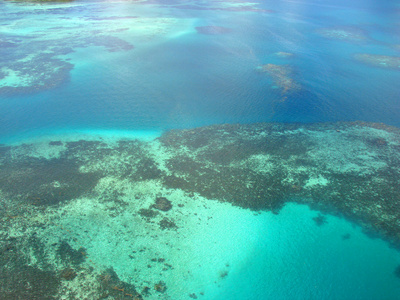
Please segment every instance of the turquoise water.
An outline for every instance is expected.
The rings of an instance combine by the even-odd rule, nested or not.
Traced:
[[[152,140],[172,129],[187,129],[215,124],[268,122],[301,123],[356,121],[373,122],[400,127],[400,1],[272,1],[124,1],[78,0],[65,3],[61,2],[42,3],[25,1],[0,1],[0,144],[40,143],[44,140],[92,139],[116,140],[136,137],[142,140]],[[319,227],[313,219],[319,214],[304,205],[288,203],[277,216],[267,211],[255,216],[253,211],[215,203],[213,217],[220,219],[208,227],[203,222],[198,227],[193,220],[184,233],[187,240],[175,242],[187,250],[184,255],[172,251],[167,255],[178,271],[163,279],[169,288],[169,296],[153,293],[147,299],[188,299],[189,291],[203,299],[400,299],[400,279],[394,273],[400,262],[400,254],[384,240],[365,235],[361,227],[343,218],[325,215],[327,223]],[[99,222],[95,217],[82,220],[73,213],[60,221],[76,237],[89,227],[91,234],[81,240],[95,266],[112,267],[122,281],[142,287],[148,275],[155,282],[159,278],[151,272],[139,276],[131,270],[135,267],[123,253],[134,248],[103,228],[97,238]],[[123,226],[129,217],[114,220],[117,230],[125,230]],[[135,236],[142,244],[151,245],[152,241]],[[161,238],[174,244],[174,237],[166,235]],[[56,243],[61,231],[53,234]],[[78,242],[70,242],[75,249],[79,248]],[[114,255],[114,251],[121,251],[121,258]],[[362,59],[357,54],[373,55]],[[182,276],[190,268],[192,275]],[[137,262],[145,269],[146,263]],[[393,169],[399,168],[394,160]],[[400,199],[389,199],[397,203]]]

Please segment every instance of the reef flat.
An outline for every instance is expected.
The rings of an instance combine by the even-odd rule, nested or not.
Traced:
[[[62,137],[30,144],[4,145],[0,146],[0,252],[1,293],[10,299],[22,299],[28,295],[43,299],[61,298],[124,299],[181,299],[200,297],[205,290],[188,290],[185,282],[194,278],[199,286],[225,280],[232,268],[228,262],[218,267],[216,278],[206,278],[195,271],[186,271],[184,261],[202,264],[202,258],[194,258],[200,250],[199,237],[203,235],[215,242],[215,251],[222,251],[217,238],[226,214],[231,215],[231,234],[226,243],[231,247],[236,231],[247,224],[239,221],[265,211],[279,215],[282,208],[290,202],[305,204],[322,213],[342,216],[361,226],[365,232],[384,239],[394,246],[400,247],[400,192],[397,187],[400,177],[400,129],[375,123],[353,122],[348,123],[300,124],[284,124],[266,123],[242,125],[217,125],[187,130],[172,130],[151,141],[129,140],[63,141]],[[320,214],[313,219],[318,226],[325,226],[325,216]]]
[[[172,131],[159,138],[162,144],[175,150],[166,165],[173,174],[164,178],[164,182],[167,186],[196,192],[208,198],[231,202],[235,205],[255,210],[272,210],[278,212],[286,201],[296,201],[343,215],[362,224],[366,230],[379,233],[396,245],[400,245],[399,215],[400,193],[396,187],[400,174],[400,130],[380,124],[356,123],[335,123],[337,124],[297,125],[265,124],[253,125],[225,125],[185,131]]]

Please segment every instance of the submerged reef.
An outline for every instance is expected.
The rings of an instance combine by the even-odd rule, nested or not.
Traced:
[[[10,2],[8,15],[2,16],[5,30],[0,34],[0,96],[11,96],[44,91],[58,87],[68,82],[70,77],[70,73],[74,66],[72,59],[65,56],[80,48],[87,48],[92,46],[104,47],[107,52],[126,51],[133,49],[133,45],[117,36],[120,32],[126,29],[126,24],[119,24],[107,18],[103,19],[93,20],[86,16],[87,8],[83,6],[73,3],[75,1],[21,1],[17,4]],[[56,2],[71,2],[54,7]],[[46,18],[37,18],[42,13]],[[30,19],[29,23],[24,20]]]
[[[396,56],[379,55],[373,54],[357,54],[353,56],[356,60],[365,64],[368,65],[381,68],[388,69],[400,70],[400,57]]]
[[[64,141],[59,137],[46,143],[0,146],[0,275],[1,292],[11,299],[26,299],[28,294],[41,299],[63,298],[88,299],[143,299],[176,293],[175,284],[177,276],[186,276],[191,272],[176,262],[176,258],[186,254],[186,250],[180,247],[196,247],[195,236],[192,244],[186,241],[193,235],[193,226],[200,226],[202,232],[224,210],[209,210],[212,205],[227,205],[257,212],[268,211],[278,214],[285,203],[294,202],[307,205],[318,212],[313,219],[317,226],[327,226],[326,214],[341,216],[361,226],[365,232],[375,237],[381,237],[400,250],[400,191],[397,186],[400,179],[400,129],[376,123],[352,122],[353,123],[287,124],[266,123],[242,125],[218,125],[185,130],[170,130],[154,141],[122,140],[109,142],[80,140]],[[226,265],[216,266],[216,281],[227,276]],[[203,289],[184,291],[185,295],[203,295]],[[348,234],[339,237],[342,241],[351,238]]]
[[[74,52],[75,47],[104,46],[108,52],[125,51],[133,49],[132,45],[116,37],[93,32],[93,36],[78,36],[55,39],[48,43],[39,37],[32,39],[28,37],[25,41],[10,45],[9,47],[16,47],[18,51],[11,53],[7,53],[8,60],[0,60],[0,95],[13,95],[30,93],[43,91],[57,87],[69,81],[70,73],[74,66],[72,63],[59,57]],[[4,52],[0,50],[0,54]],[[7,51],[6,47],[4,51]]]
[[[363,42],[367,40],[368,38],[367,34],[362,30],[358,28],[350,27],[335,27],[333,28],[324,28],[317,30],[317,33],[322,36],[330,39],[346,41],[347,42]]]
[[[275,53],[273,53],[277,56],[281,58],[293,58],[294,54],[289,52],[286,52],[280,51]]]
[[[292,68],[288,65],[280,65],[268,63],[257,67],[257,70],[263,73],[267,74],[271,77],[275,84],[281,91],[283,95],[289,94],[298,91],[302,89],[301,85],[294,80],[293,72]],[[286,57],[290,56],[285,53],[284,56]]]

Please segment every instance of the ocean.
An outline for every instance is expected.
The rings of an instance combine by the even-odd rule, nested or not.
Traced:
[[[267,1],[225,0],[220,1],[144,0],[6,1],[0,1],[0,215],[0,282],[0,299],[384,299],[400,299],[400,191],[400,2],[394,1],[271,0]]]

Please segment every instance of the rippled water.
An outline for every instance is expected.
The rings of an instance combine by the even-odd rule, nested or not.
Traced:
[[[150,140],[171,129],[187,129],[214,124],[267,122],[302,123],[352,121],[375,122],[400,127],[400,1],[284,1],[167,1],[80,0],[76,1],[41,3],[37,1],[0,1],[0,143],[27,142],[42,142],[47,135],[60,140],[81,133],[85,139],[96,136],[125,138],[134,136]],[[195,296],[202,299],[398,299],[400,276],[395,271],[400,262],[399,253],[382,240],[368,238],[360,228],[343,219],[330,216],[327,224],[319,226],[312,221],[318,213],[304,206],[289,204],[277,217],[268,211],[256,217],[249,211],[232,210],[232,216],[222,214],[225,208],[215,207],[214,217],[219,215],[222,221],[213,227],[221,236],[215,249],[211,243],[214,232],[193,225],[200,238],[191,242],[191,247],[201,242],[198,253],[191,248],[179,261],[180,254],[174,252],[169,256],[176,265],[187,263],[193,273],[192,277],[171,277],[167,279],[172,299],[182,299]],[[111,259],[112,253],[97,251],[89,237],[85,245],[96,265],[106,261],[125,282],[144,286],[144,277],[135,281],[126,260]],[[170,299],[154,292],[148,299]],[[127,220],[118,219],[116,229]],[[234,223],[238,219],[244,223],[243,227]],[[157,278],[151,271],[152,285]],[[83,225],[73,233],[80,235]],[[109,249],[116,251],[119,241]],[[225,258],[218,250],[229,252]],[[112,240],[108,232],[102,238]],[[180,285],[171,286],[175,278]],[[10,217],[3,208],[4,218]],[[388,199],[396,204],[400,199]],[[216,260],[207,260],[211,254]]]
[[[271,1],[254,4],[255,12],[236,12],[211,9],[229,4],[204,3],[194,8],[206,7],[211,10],[185,9],[183,4],[136,3],[129,1],[75,1],[70,4],[26,5],[7,2],[0,4],[7,13],[2,15],[2,40],[13,42],[13,47],[1,46],[3,71],[14,59],[29,59],[31,54],[41,54],[45,51],[53,51],[50,56],[71,63],[74,68],[49,89],[40,87],[38,93],[17,88],[5,90],[6,85],[19,85],[3,79],[1,83],[1,137],[14,136],[28,131],[75,128],[148,129],[184,128],[217,123],[256,122],[265,121],[304,122],[345,121],[360,120],[399,125],[399,89],[400,73],[397,68],[381,68],[363,63],[353,58],[355,54],[362,53],[398,56],[400,40],[398,27],[399,9],[395,1],[384,5],[366,1],[355,4],[319,2]],[[256,67],[265,64],[288,65],[291,69],[293,80],[299,85],[299,89],[284,93],[269,75],[256,72]],[[197,33],[195,27],[216,26],[227,28],[227,32],[208,34]],[[135,47],[129,50],[111,48],[121,40]],[[32,66],[21,64],[14,68],[29,68],[27,78],[35,77],[39,71],[32,70]],[[96,36],[98,46],[93,45],[92,36]],[[278,52],[288,52],[292,56],[281,56]],[[64,55],[57,54],[71,51],[75,52]],[[120,40],[110,40],[110,35]],[[54,84],[47,81],[44,86]]]

